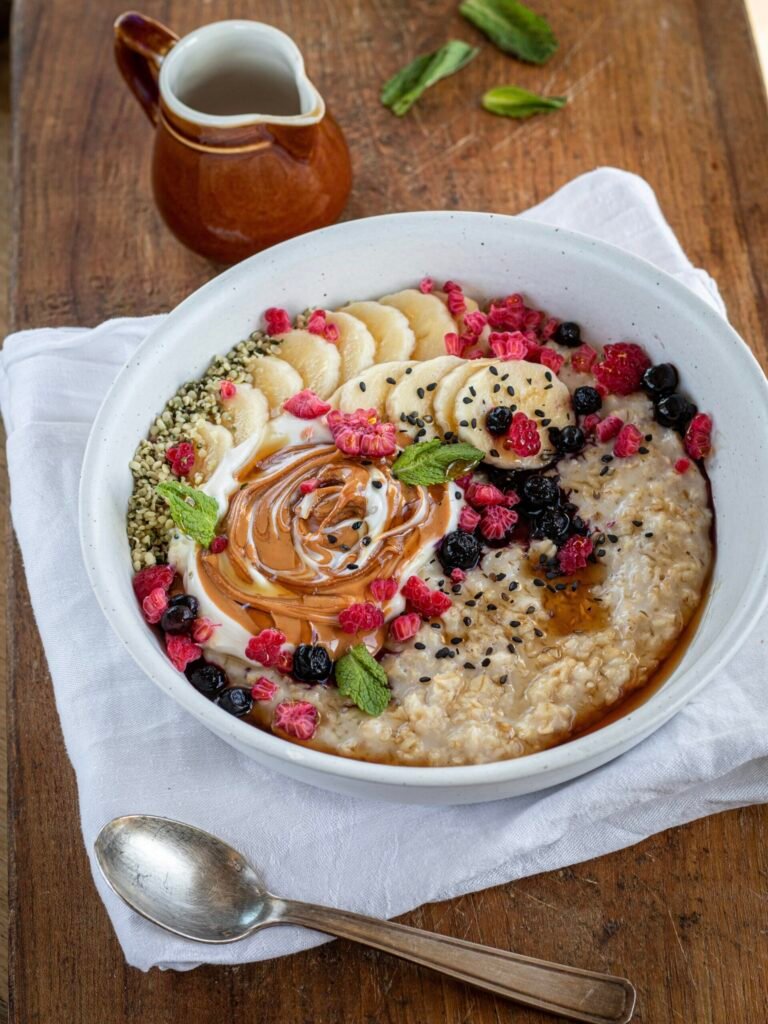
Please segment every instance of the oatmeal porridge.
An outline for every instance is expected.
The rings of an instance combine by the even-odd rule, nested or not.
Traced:
[[[214,360],[204,376],[183,386],[160,413],[131,463],[135,486],[126,517],[136,592],[145,620],[161,635],[170,660],[198,691],[221,709],[288,740],[352,758],[406,765],[464,765],[513,758],[554,746],[595,724],[651,680],[674,650],[702,600],[713,561],[713,516],[704,464],[711,447],[712,419],[696,408],[672,363],[652,364],[639,342],[600,345],[576,324],[541,313],[516,294],[481,305],[451,281],[440,289],[427,277],[415,288],[334,310],[311,309],[295,317],[277,307],[266,310],[263,329]]]

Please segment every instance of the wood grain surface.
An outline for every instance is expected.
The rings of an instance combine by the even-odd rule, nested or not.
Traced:
[[[346,217],[420,208],[461,208],[516,213],[579,173],[609,163],[647,177],[688,254],[717,277],[735,325],[766,365],[768,124],[765,97],[741,0],[550,0],[545,6],[562,45],[546,68],[525,67],[493,50],[444,0],[328,0],[288,4],[273,0],[144,0],[142,7],[181,33],[217,17],[257,17],[289,31],[303,50],[310,74],[345,128],[353,151],[355,182]],[[241,967],[143,975],[126,967],[90,878],[79,831],[74,779],[64,751],[18,552],[13,550],[9,580],[10,744],[12,820],[11,1017],[18,1024],[206,1024],[210,1021],[447,1024],[544,1021],[543,1017],[342,941],[289,959]],[[14,29],[14,173],[17,205],[12,300],[15,327],[95,323],[109,316],[164,311],[218,271],[170,238],[154,210],[149,188],[150,128],[111,64],[110,25],[121,6],[101,0],[17,0]],[[640,989],[636,1021],[732,1024],[768,1018],[768,820],[764,807],[733,811],[676,829],[599,860],[415,911],[404,921],[537,956],[628,974]],[[409,59],[452,36],[478,42],[483,54],[467,70],[431,90],[406,119],[396,120],[376,100],[380,82]],[[477,105],[482,90],[507,81],[571,99],[565,111],[519,123],[492,118]]]

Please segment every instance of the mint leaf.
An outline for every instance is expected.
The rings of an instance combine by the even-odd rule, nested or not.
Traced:
[[[403,483],[427,486],[443,483],[462,475],[470,470],[482,460],[483,455],[481,451],[466,443],[446,443],[436,439],[430,441],[410,444],[392,464],[392,474]]]
[[[179,481],[166,481],[157,485],[155,489],[157,494],[167,502],[171,517],[180,530],[204,547],[208,547],[214,538],[216,524],[219,517],[217,501],[212,497]]]
[[[398,116],[403,116],[428,88],[440,80],[460,70],[476,56],[479,50],[460,40],[452,40],[437,50],[418,57],[396,74],[383,86],[380,96],[381,102]]]
[[[351,648],[335,664],[335,676],[339,691],[344,696],[352,700],[362,711],[372,716],[378,716],[386,709],[392,696],[386,673],[379,663],[371,656],[364,644],[359,644]]]
[[[558,43],[547,21],[516,0],[464,0],[459,7],[460,13],[483,32],[498,48],[523,60],[537,64],[544,64],[557,49]]]
[[[486,92],[482,99],[482,104],[485,109],[494,114],[515,118],[526,118],[538,113],[547,112],[561,108],[566,104],[566,97],[543,97],[516,86],[509,85],[494,88]]]

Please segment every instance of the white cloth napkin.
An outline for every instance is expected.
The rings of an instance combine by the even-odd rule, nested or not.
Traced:
[[[765,650],[768,621],[763,621],[729,667],[672,721],[635,749],[589,775],[539,794],[480,805],[432,808],[369,802],[330,794],[273,774],[240,755],[188,715],[143,676],[112,633],[92,595],[81,560],[77,526],[77,483],[88,431],[100,401],[122,365],[160,318],[112,320],[95,329],[29,330],[7,338],[0,362],[0,401],[7,430],[13,520],[23,555],[33,606],[46,651],[67,749],[77,775],[83,836],[90,855],[97,830],[113,816],[133,812],[155,813],[192,822],[230,841],[261,868],[267,886],[276,893],[390,918],[420,905],[577,862],[630,845],[655,832],[720,810],[768,800],[768,711]],[[723,313],[714,281],[687,261],[645,181],[619,170],[602,169],[580,177],[524,216],[591,233],[642,255],[679,278]],[[230,963],[264,959],[294,952],[323,941],[324,936],[294,928],[273,928],[231,946],[203,946],[173,937],[133,914],[107,889],[92,859],[94,878],[129,963],[144,970],[155,965],[185,970],[202,962]]]

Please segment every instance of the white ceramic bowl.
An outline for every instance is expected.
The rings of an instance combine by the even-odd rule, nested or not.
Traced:
[[[687,289],[646,262],[584,236],[509,217],[477,213],[402,213],[341,224],[288,241],[235,266],[190,296],[151,334],[116,380],[94,423],[84,463],[81,492],[81,534],[85,562],[100,606],[133,657],[158,686],[225,741],[270,768],[313,785],[355,795],[421,803],[454,803],[483,801],[534,791],[571,779],[618,756],[659,728],[705,685],[742,642],[768,598],[768,385],[749,349],[721,317]],[[581,324],[587,337],[603,343],[627,339],[641,342],[655,361],[671,360],[680,368],[684,387],[702,408],[716,414],[715,453],[709,464],[717,517],[718,549],[711,594],[699,628],[676,671],[646,703],[614,723],[557,748],[518,759],[476,766],[427,768],[381,765],[346,759],[294,745],[229,716],[202,696],[172,667],[159,643],[144,622],[132,592],[125,514],[132,483],[128,463],[152,420],[178,386],[202,373],[215,353],[223,353],[258,326],[263,309],[274,304],[296,311],[311,305],[336,306],[354,298],[375,297],[413,284],[426,274],[462,281],[468,293],[486,298],[521,290],[536,307]]]

